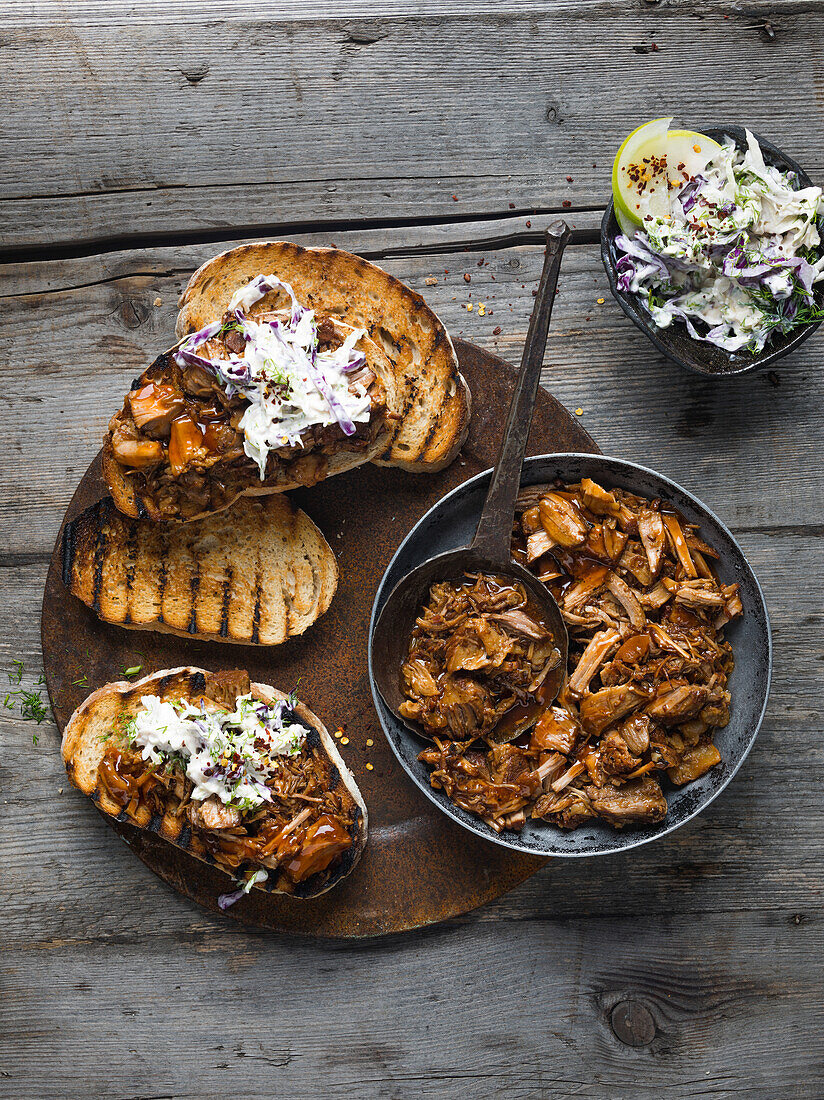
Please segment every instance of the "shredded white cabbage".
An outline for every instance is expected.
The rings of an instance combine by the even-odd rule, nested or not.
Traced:
[[[144,696],[129,735],[131,743],[142,750],[143,759],[159,765],[176,759],[194,785],[191,798],[199,801],[216,794],[223,803],[244,809],[253,808],[273,799],[266,783],[277,770],[277,756],[297,756],[306,741],[307,729],[299,723],[285,720],[285,703],[266,704],[248,695],[239,697],[232,713],[197,708],[186,702],[163,702],[156,696]]]

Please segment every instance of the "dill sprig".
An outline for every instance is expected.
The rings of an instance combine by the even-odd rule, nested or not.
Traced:
[[[5,695],[3,702],[4,708],[12,712],[19,708],[19,716],[25,721],[34,721],[39,724],[48,717],[49,708],[42,696],[42,692],[45,682],[42,673],[38,678],[30,690],[22,686],[23,675],[25,670],[23,660],[17,659],[12,661],[12,668],[7,671],[8,683],[16,690],[9,690]],[[37,734],[33,738],[34,745],[38,743]]]

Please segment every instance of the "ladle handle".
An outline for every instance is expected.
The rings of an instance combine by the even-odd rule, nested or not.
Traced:
[[[524,347],[520,372],[511,402],[502,446],[471,547],[489,560],[505,565],[509,562],[513,515],[540,377],[562,255],[571,233],[569,226],[561,219],[548,226],[544,265]]]

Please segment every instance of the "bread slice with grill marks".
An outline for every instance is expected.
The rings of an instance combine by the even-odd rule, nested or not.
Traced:
[[[197,706],[204,695],[209,674],[206,670],[187,666],[156,672],[135,682],[120,681],[108,684],[92,693],[74,712],[65,728],[62,741],[62,755],[70,781],[108,815],[155,834],[206,863],[214,865],[215,861],[201,840],[193,834],[184,815],[175,816],[169,812],[152,816],[148,808],[141,803],[132,817],[109,794],[99,778],[99,766],[108,747],[126,747],[123,727],[139,711],[141,696],[156,695],[163,701],[187,701]],[[368,816],[366,805],[356,782],[322,721],[305,705],[298,703],[290,710],[307,731],[306,749],[323,754],[328,763],[329,790],[343,785],[342,804],[349,806],[351,846],[332,867],[286,889],[278,887],[278,876],[271,873],[267,882],[257,884],[253,889],[273,893],[286,893],[299,898],[315,897],[329,890],[350,873],[360,858],[367,840]],[[270,686],[251,683],[253,697],[269,703],[287,699],[284,693]],[[232,880],[227,876],[227,890]]]
[[[198,331],[207,323],[222,317],[234,292],[260,274],[273,274],[292,285],[299,302],[325,316],[332,315],[357,328],[365,328],[369,337],[382,348],[392,363],[398,391],[394,432],[387,450],[374,461],[416,472],[436,472],[453,462],[467,436],[470,411],[470,391],[461,373],[454,347],[445,327],[420,294],[374,264],[344,250],[328,248],[306,248],[288,241],[264,241],[239,246],[214,257],[194,273],[181,297],[176,330],[179,339]],[[361,456],[353,456],[350,465],[366,460]]]
[[[283,494],[259,498],[241,497],[228,509],[184,525],[161,525],[124,516],[106,498],[65,526],[63,538],[63,579],[66,586],[104,621],[135,629],[149,629],[183,636],[244,644],[273,646],[302,633],[328,609],[337,586],[339,569],[333,552],[316,525]]]

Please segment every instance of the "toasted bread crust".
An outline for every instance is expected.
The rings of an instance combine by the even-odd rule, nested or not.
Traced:
[[[275,645],[302,633],[328,609],[337,586],[339,569],[333,552],[308,516],[293,507],[289,498],[278,494],[261,500],[239,499],[231,509],[189,524],[168,526],[123,517],[108,500],[101,501],[66,526],[63,537],[63,579],[68,588],[103,620],[125,627],[248,645]]]
[[[465,440],[469,422],[470,397],[448,332],[422,296],[374,264],[347,251],[327,248],[306,248],[288,241],[261,242],[239,246],[214,257],[194,273],[181,297],[176,332],[181,339],[222,314],[235,290],[260,273],[274,273],[292,285],[299,300],[322,313],[330,312],[356,327],[364,327],[392,360],[399,385],[399,420],[390,446],[380,463],[420,472],[435,472],[452,462]]]
[[[152,820],[147,810],[136,820],[127,816],[99,783],[98,770],[107,742],[100,738],[110,732],[121,715],[134,713],[143,695],[153,694],[165,699],[197,699],[203,690],[205,671],[188,665],[178,668],[156,672],[135,682],[120,681],[108,684],[93,692],[72,715],[64,730],[61,751],[70,781],[108,815],[127,822],[138,828],[148,829],[197,859],[216,866],[212,860],[193,847],[189,830],[182,821],[167,814]],[[293,711],[318,741],[359,810],[352,846],[328,876],[323,871],[301,883],[290,896],[305,898],[318,896],[330,889],[350,873],[362,854],[368,831],[368,815],[366,805],[354,779],[323,723],[309,708],[299,702]],[[285,694],[270,686],[252,683],[251,688],[255,696],[267,702],[286,699]],[[252,887],[268,893],[288,893],[279,889],[270,881]],[[233,880],[226,873],[227,884]]]

